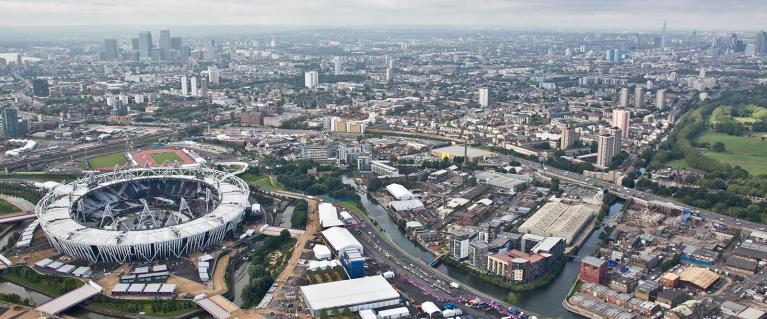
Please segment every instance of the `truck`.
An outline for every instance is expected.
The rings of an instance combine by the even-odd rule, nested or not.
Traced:
[[[459,284],[455,282],[450,282],[450,287],[454,289],[458,289],[460,288],[460,284]]]

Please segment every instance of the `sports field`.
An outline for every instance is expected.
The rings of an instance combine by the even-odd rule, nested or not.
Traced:
[[[114,168],[115,165],[119,165],[122,166],[126,164],[127,160],[123,152],[116,153],[95,157],[88,160],[90,168],[95,169]]]
[[[722,142],[725,146],[725,152],[719,153],[711,151],[702,152],[705,156],[723,163],[740,166],[752,175],[767,174],[767,143],[767,139],[763,142],[761,137],[741,136],[734,136],[721,133],[706,132],[695,140],[699,143],[708,143],[712,145],[717,142]]]
[[[172,163],[175,162],[183,162],[182,158],[175,153],[176,152],[169,151],[168,152],[154,153],[150,155],[152,159],[153,159],[155,163],[162,164],[168,162]]]
[[[182,164],[191,164],[195,163],[195,160],[181,149],[167,148],[159,148],[157,149],[148,149],[134,152],[131,154],[138,167],[143,167],[147,165],[153,167],[161,166],[165,164],[169,164],[171,165],[177,163]]]

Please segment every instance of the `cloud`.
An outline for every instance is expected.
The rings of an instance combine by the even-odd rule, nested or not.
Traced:
[[[644,0],[400,0],[153,0],[0,0],[0,25],[240,25],[490,25],[523,28],[570,29],[592,28],[613,29],[658,29],[664,20],[669,20],[669,29],[759,29],[767,19],[767,10],[763,10],[763,0]]]

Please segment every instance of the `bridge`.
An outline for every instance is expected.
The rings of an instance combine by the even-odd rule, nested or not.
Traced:
[[[196,304],[215,318],[218,319],[227,319],[231,317],[233,313],[237,312],[241,312],[241,309],[236,305],[222,296],[220,295],[216,295],[209,297],[203,294],[194,297],[194,301]]]
[[[36,218],[36,215],[32,212],[26,212],[24,213],[18,214],[11,216],[0,218],[0,224],[4,223],[8,223],[15,222],[28,219]]]
[[[51,315],[56,315],[100,293],[104,289],[93,281],[90,281],[81,287],[64,294],[37,307],[35,310],[44,313]]]

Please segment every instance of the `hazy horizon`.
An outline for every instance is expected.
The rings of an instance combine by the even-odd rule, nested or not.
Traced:
[[[763,1],[749,0],[740,1],[686,0],[669,2],[658,0],[641,1],[557,0],[526,1],[512,0],[493,0],[470,2],[459,0],[391,0],[386,1],[364,0],[284,0],[280,1],[204,0],[194,2],[175,0],[158,1],[140,0],[131,1],[121,0],[0,0],[0,25],[10,28],[72,26],[120,26],[132,28],[142,26],[229,26],[296,27],[371,27],[382,26],[439,27],[476,27],[481,26],[523,30],[533,29],[555,31],[560,29],[569,31],[624,30],[652,31],[661,29],[663,21],[668,21],[669,31],[694,30],[728,30],[746,31],[763,29],[767,22],[767,10],[753,10],[764,5]]]

